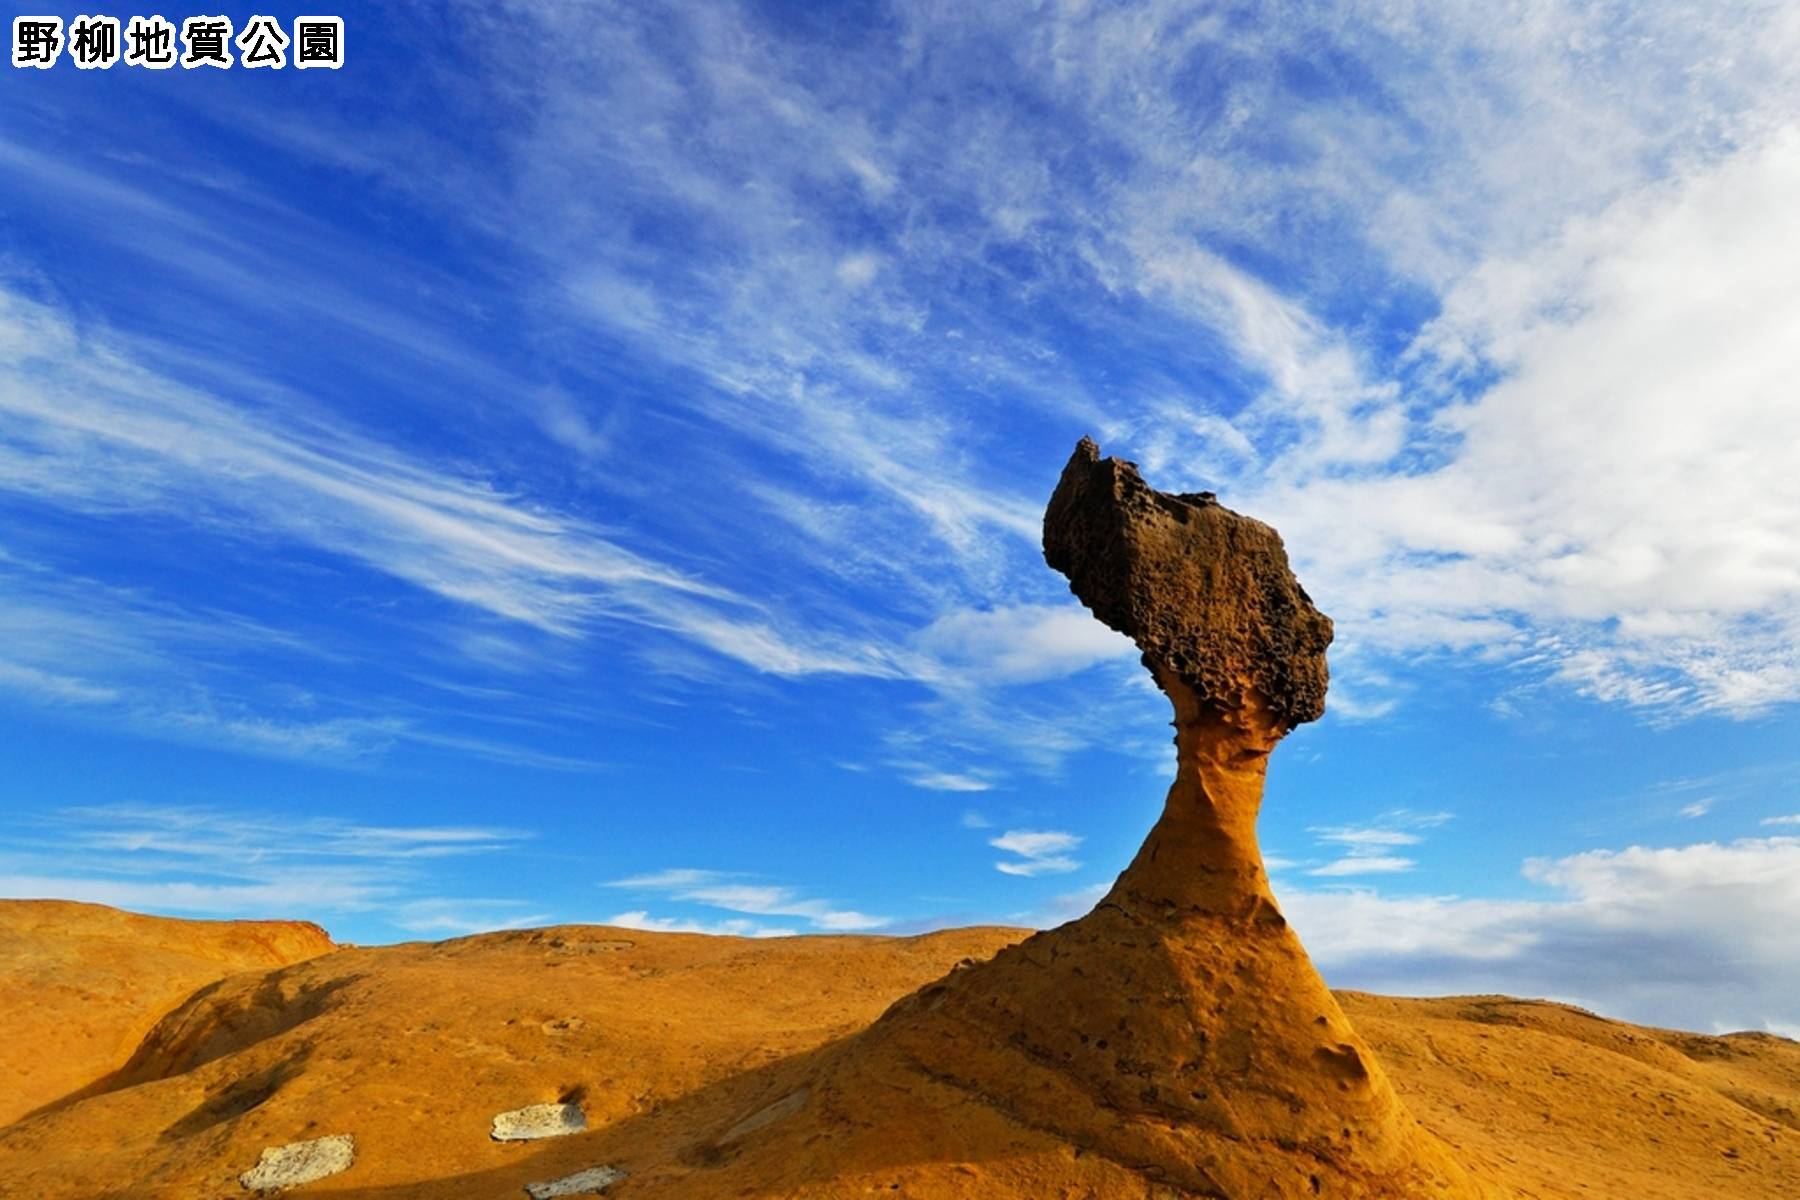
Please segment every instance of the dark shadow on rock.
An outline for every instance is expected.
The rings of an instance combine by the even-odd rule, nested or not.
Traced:
[[[623,1169],[628,1177],[604,1190],[604,1197],[711,1195],[774,1198],[857,1175],[909,1168],[931,1162],[975,1164],[1017,1152],[1002,1140],[988,1148],[960,1144],[942,1157],[922,1157],[908,1151],[902,1138],[891,1142],[851,1123],[838,1123],[830,1082],[866,1030],[769,1064],[743,1071],[654,1104],[649,1110],[551,1142],[494,1144],[494,1167],[439,1178],[384,1186],[354,1187],[355,1168],[337,1181],[332,1200],[466,1200],[471,1197],[523,1197],[527,1183],[553,1180],[597,1165]],[[922,1075],[881,1081],[895,1095],[938,1086]]]
[[[630,1196],[656,1184],[671,1185],[670,1176],[727,1169],[751,1139],[729,1146],[717,1145],[719,1138],[746,1118],[802,1087],[842,1045],[841,1041],[726,1077],[685,1093],[654,1102],[646,1111],[589,1128],[586,1132],[539,1143],[492,1143],[493,1167],[430,1180],[363,1188],[350,1186],[357,1168],[341,1178],[332,1200],[461,1200],[466,1197],[523,1197],[526,1183],[553,1180],[593,1166],[611,1166],[626,1170],[628,1178],[607,1188],[605,1197]],[[433,1132],[421,1130],[421,1138],[433,1139]]]
[[[290,996],[283,986],[287,975],[311,963],[299,963],[263,975],[248,996],[233,988],[244,976],[231,976],[206,984],[162,1017],[150,1030],[123,1066],[76,1090],[20,1116],[12,1124],[21,1124],[96,1096],[185,1073],[252,1044],[280,1035],[324,1013],[335,995],[362,977],[355,974],[303,985]]]
[[[312,1052],[312,1045],[303,1045],[297,1053],[263,1070],[241,1079],[234,1080],[207,1097],[191,1111],[167,1127],[160,1136],[162,1141],[178,1141],[240,1117],[268,1101],[289,1081],[299,1075]]]
[[[299,964],[264,975],[250,992],[225,986],[241,981],[236,976],[203,989],[156,1024],[126,1064],[110,1078],[110,1086],[96,1088],[92,1094],[174,1077],[257,1043],[281,1035],[325,1013],[333,997],[362,978],[359,973],[304,983],[289,991],[288,977],[310,964]]]

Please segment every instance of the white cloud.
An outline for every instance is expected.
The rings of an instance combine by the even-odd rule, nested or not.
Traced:
[[[1063,831],[1009,830],[989,841],[989,845],[1017,857],[995,863],[996,869],[1005,874],[1030,877],[1042,874],[1063,873],[1078,869],[1081,864],[1069,855],[1084,841],[1082,837]]]
[[[215,535],[284,536],[344,556],[448,599],[561,636],[574,636],[601,619],[623,619],[676,634],[761,671],[781,675],[828,673],[892,675],[898,672],[866,646],[806,644],[733,592],[624,548],[584,521],[505,494],[478,479],[451,474],[333,423],[301,397],[286,396],[289,417],[282,422],[158,374],[140,363],[170,356],[166,347],[129,342],[130,358],[113,348],[121,338],[79,330],[57,309],[0,288],[0,365],[9,371],[0,402],[15,424],[0,444],[0,487],[92,513],[158,509],[175,513]]]
[[[1002,860],[994,863],[996,870],[1008,875],[1031,877],[1043,874],[1065,873],[1079,869],[1081,862],[1066,856],[1053,856],[1018,860]]]
[[[497,851],[533,837],[528,831],[498,827],[456,826],[378,826],[336,818],[297,818],[192,806],[122,804],[64,807],[47,818],[62,843],[71,847],[115,852],[165,854],[210,861],[214,865],[308,858],[396,860],[470,855]]]
[[[1492,992],[1559,999],[1628,1020],[1698,1029],[1791,1027],[1800,1021],[1800,960],[1792,952],[1791,919],[1800,909],[1800,837],[1769,837],[1659,849],[1633,847],[1527,861],[1525,877],[1559,893],[1549,900],[1499,900],[1436,896],[1387,896],[1374,891],[1283,891],[1282,907],[1333,985],[1405,994]]]
[[[11,899],[66,899],[139,911],[231,917],[256,916],[286,919],[301,913],[371,909],[390,893],[372,879],[352,882],[319,878],[316,874],[289,872],[263,883],[245,884],[200,883],[180,880],[152,881],[66,874],[40,874],[0,873],[0,897]]]
[[[959,675],[986,683],[1023,683],[1070,675],[1098,663],[1135,657],[1138,651],[1129,639],[1107,627],[1085,609],[1071,603],[1060,605],[1023,605],[982,610],[958,609],[941,615],[917,635],[920,649]]]
[[[1691,819],[1695,819],[1703,816],[1710,812],[1716,800],[1710,797],[1684,805],[1679,811],[1680,816]]]
[[[604,886],[626,889],[653,891],[694,888],[724,877],[722,872],[687,868],[670,868],[648,874],[607,881]]]
[[[966,810],[960,819],[960,826],[967,829],[982,829],[991,827],[992,823],[986,816],[975,810]]]
[[[840,282],[853,289],[864,287],[874,279],[880,267],[880,259],[873,254],[862,253],[850,255],[839,261],[835,272]]]
[[[78,678],[47,671],[25,664],[0,661],[0,688],[37,694],[59,702],[82,704],[106,704],[119,699],[121,693],[115,688],[94,684]]]
[[[1306,874],[1323,877],[1341,877],[1374,874],[1386,874],[1410,871],[1416,864],[1415,860],[1403,857],[1369,854],[1360,855],[1354,854],[1308,870]]]
[[[1416,845],[1423,839],[1418,835],[1389,829],[1373,828],[1315,828],[1311,831],[1322,841],[1335,843],[1356,848],[1405,846]]]
[[[1021,28],[1006,14],[909,13],[903,39],[935,50],[901,63],[948,89],[997,36],[1054,118],[1042,128],[971,98],[953,110],[915,101],[935,90],[847,59],[819,77],[731,12],[692,20],[685,45],[716,90],[695,118],[716,162],[659,140],[631,149],[642,183],[669,196],[751,266],[714,273],[649,329],[617,307],[589,314],[707,366],[719,380],[775,410],[720,403],[709,414],[757,437],[804,438],[920,519],[969,566],[983,528],[1031,533],[1032,506],[981,498],[948,441],[959,422],[901,398],[940,376],[976,377],[959,344],[923,337],[916,315],[941,301],[974,244],[1030,256],[1077,304],[1091,285],[1144,299],[1164,324],[1210,337],[1253,376],[1251,401],[1235,414],[1167,397],[1089,399],[1065,374],[1066,361],[1016,328],[989,322],[989,339],[1044,413],[1079,412],[1151,462],[1184,472],[1203,462],[1236,476],[1242,502],[1280,525],[1349,648],[1538,656],[1548,679],[1612,702],[1747,712],[1800,694],[1792,621],[1800,540],[1792,471],[1766,448],[1793,440],[1792,357],[1795,151],[1781,103],[1799,24],[1747,14],[1696,31],[1679,6],[1643,5],[1627,18],[1558,4],[1517,26],[1408,4],[1334,24],[1291,13],[1254,30],[1204,21],[1179,6],[1062,9]],[[835,311],[844,266],[867,249],[834,241],[828,223],[800,221],[818,177],[868,178],[891,183],[868,194],[872,206],[906,196],[913,176],[967,197],[982,223],[951,237],[911,209],[897,269],[869,279],[866,318]],[[1090,627],[955,604],[940,609],[921,642],[999,681],[1041,679],[1127,650]],[[563,102],[534,137],[556,146],[556,194],[581,193],[567,152],[592,144],[587,106],[621,102],[652,117],[684,102],[666,43],[632,29],[609,51],[642,85],[632,94],[562,79]],[[1431,289],[1444,306],[1406,361],[1385,363],[1318,312],[1374,272]],[[1349,62],[1380,64],[1381,110],[1351,92],[1322,97],[1283,90],[1278,69],[1232,72],[1215,113],[1183,86],[1216,57],[1275,65],[1324,43]],[[905,543],[904,526],[838,515],[826,534],[835,550]],[[1099,187],[1044,173],[1048,150],[1077,154],[1091,142],[1111,153]],[[1220,252],[1218,245],[1256,245],[1315,286],[1288,292]],[[884,120],[822,104],[833,69],[854,73]],[[1395,701],[1357,693],[1338,710],[1378,716]],[[1303,148],[1304,168],[1256,153],[1271,142]],[[780,510],[820,534],[817,509],[788,503]],[[609,279],[630,271],[616,246],[599,253]],[[866,346],[882,346],[889,371],[870,369]],[[1073,250],[1086,278],[1050,261]],[[741,176],[761,181],[746,208]]]
[[[1418,813],[1408,809],[1396,809],[1382,814],[1377,824],[1369,826],[1313,827],[1310,831],[1323,846],[1343,851],[1343,856],[1307,870],[1308,875],[1320,877],[1346,877],[1407,872],[1416,866],[1416,860],[1395,853],[1398,849],[1419,845],[1424,841],[1422,835],[1395,826],[1404,826],[1414,829],[1432,829],[1453,818],[1449,812]]]
[[[733,919],[705,922],[675,918],[660,918],[651,916],[647,910],[631,910],[611,916],[603,923],[629,929],[659,932],[697,933],[706,935],[769,938],[795,936],[797,931],[784,928],[765,927],[748,920]]]
[[[1327,699],[1328,711],[1335,716],[1351,721],[1373,721],[1392,713],[1399,705],[1400,701],[1393,697],[1376,698],[1365,696],[1363,690],[1368,684],[1366,677],[1358,677],[1353,685],[1347,685],[1341,680],[1335,682]]]
[[[976,775],[952,772],[926,772],[912,777],[908,780],[916,786],[930,790],[957,792],[979,792],[991,790],[993,786],[991,782]]]
[[[417,893],[433,887],[433,872],[446,860],[508,852],[533,836],[521,830],[484,826],[375,824],[328,817],[286,817],[214,807],[122,804],[70,807],[13,819],[0,834],[0,896],[83,900],[146,911],[217,916],[252,915],[287,918],[347,912],[383,914],[398,929],[442,932],[505,927],[509,917],[531,924],[545,918],[521,902],[501,900],[456,901],[420,898]]]
[[[1468,401],[1443,410],[1413,436],[1441,438],[1439,466],[1361,477],[1327,476],[1274,464],[1254,504],[1284,531],[1310,587],[1351,639],[1399,651],[1483,649],[1539,662],[1546,677],[1599,699],[1648,708],[1754,713],[1800,692],[1800,479],[1771,447],[1800,441],[1800,409],[1790,401],[1800,351],[1786,334],[1800,314],[1789,280],[1800,265],[1800,220],[1786,200],[1800,184],[1800,133],[1783,133],[1692,173],[1631,193],[1522,260],[1489,263],[1448,295],[1445,311],[1419,341],[1422,360],[1441,363],[1471,344],[1500,381]],[[1496,273],[1508,278],[1504,305],[1483,281]]]
[[[1008,831],[1002,835],[990,840],[990,845],[1007,852],[1027,857],[1033,857],[1072,849],[1078,846],[1083,839],[1075,835],[1059,831]]]
[[[1766,827],[1775,826],[1800,826],[1800,814],[1771,817],[1762,820],[1761,824]]]
[[[673,868],[649,874],[605,882],[604,886],[630,891],[665,893],[672,899],[735,912],[766,916],[792,916],[807,919],[815,929],[836,932],[856,932],[890,925],[892,919],[835,907],[827,901],[806,898],[793,887],[739,882],[734,873],[686,868]],[[696,926],[692,931],[709,931]]]

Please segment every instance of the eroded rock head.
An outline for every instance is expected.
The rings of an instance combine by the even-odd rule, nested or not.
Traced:
[[[1210,493],[1167,494],[1146,485],[1133,462],[1102,456],[1095,442],[1083,437],[1065,468],[1044,516],[1044,554],[1049,565],[1068,576],[1073,593],[1106,624],[1134,639],[1161,687],[1173,678],[1192,690],[1202,705],[1225,713],[1259,703],[1282,732],[1323,715],[1327,685],[1326,650],[1332,638],[1332,622],[1315,607],[1290,570],[1282,542],[1274,528],[1220,506]]]

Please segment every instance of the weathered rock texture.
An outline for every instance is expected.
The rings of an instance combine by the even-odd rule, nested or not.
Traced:
[[[252,1191],[273,1192],[314,1182],[343,1172],[354,1164],[355,1145],[353,1135],[340,1134],[264,1149],[255,1167],[240,1176],[241,1187]]]
[[[1281,540],[1271,527],[1222,507],[1211,493],[1168,495],[1147,486],[1132,463],[1099,456],[1097,444],[1084,437],[1067,465],[1046,510],[1043,539],[1045,561],[1070,579],[1072,592],[1103,622],[1137,642],[1145,664],[1167,692],[1175,681],[1198,702],[1222,714],[1260,707],[1282,733],[1323,715],[1327,683],[1326,650],[1332,638],[1332,622],[1316,609],[1291,572]]]
[[[577,1103],[541,1103],[497,1114],[492,1118],[490,1136],[494,1141],[528,1141],[567,1136],[583,1132],[587,1127],[584,1112]]]
[[[1174,709],[1179,768],[1163,814],[1130,866],[1092,913],[914,993],[859,1039],[849,1076],[891,1079],[897,1064],[1020,1126],[1187,1195],[1234,1198],[1311,1197],[1464,1197],[1484,1194],[1438,1141],[1416,1124],[1309,961],[1271,895],[1254,833],[1268,756],[1284,733],[1323,714],[1330,624],[1295,581],[1276,531],[1218,505],[1211,495],[1168,496],[1146,486],[1131,463],[1104,458],[1084,439],[1065,469],[1045,516],[1047,561],[1069,576],[1073,592],[1107,624],[1131,637]],[[850,1111],[841,1078],[819,1094]]]

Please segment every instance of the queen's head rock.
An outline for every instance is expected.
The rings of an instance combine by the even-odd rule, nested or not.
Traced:
[[[866,1153],[889,1153],[905,1139],[873,1131],[903,1123],[936,1162],[981,1158],[992,1139],[1060,1148],[1069,1156],[1065,1194],[1380,1200],[1494,1196],[1411,1116],[1316,971],[1273,897],[1255,835],[1269,757],[1285,734],[1324,713],[1331,625],[1293,576],[1281,539],[1271,527],[1222,506],[1212,494],[1166,494],[1149,486],[1132,463],[1104,456],[1084,438],[1063,470],[1044,519],[1044,556],[1097,618],[1133,639],[1173,710],[1178,762],[1163,812],[1134,859],[1090,913],[960,970],[896,1003],[878,1023],[847,1041],[808,1090],[812,1098],[786,1137],[819,1138],[828,1113],[835,1128],[868,1128]],[[838,1153],[854,1158],[865,1135],[837,1137]],[[991,1194],[1047,1194],[1041,1172],[1031,1192],[988,1184]]]
[[[1167,693],[1218,714],[1251,713],[1280,733],[1323,715],[1327,685],[1326,650],[1332,639],[1332,621],[1317,610],[1292,573],[1281,539],[1272,527],[1223,507],[1212,493],[1166,494],[1146,485],[1133,462],[1101,457],[1095,442],[1083,437],[1064,470],[1044,517],[1043,545],[1046,562],[1069,578],[1071,590],[1101,621],[1136,641],[1146,666]]]

